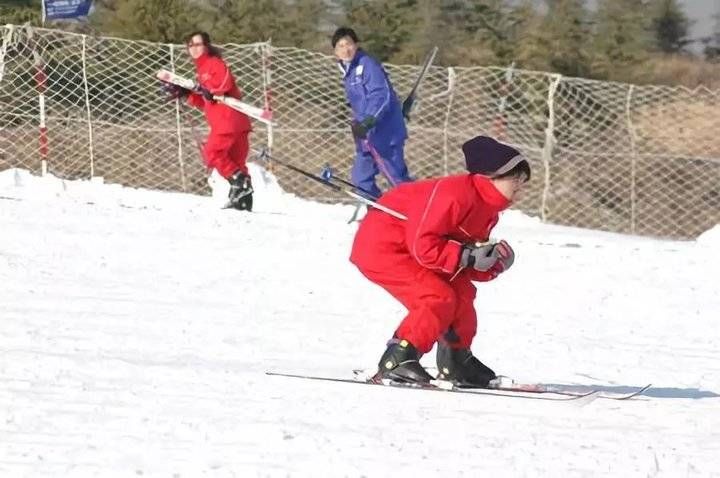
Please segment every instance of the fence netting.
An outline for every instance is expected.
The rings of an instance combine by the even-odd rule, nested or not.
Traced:
[[[663,86],[643,86],[569,78],[554,74],[496,67],[433,68],[427,74],[409,124],[406,158],[413,177],[422,178],[463,172],[462,143],[473,135],[488,134],[521,149],[531,161],[533,176],[528,193],[516,207],[547,222],[628,233],[690,239],[720,222],[720,91]],[[101,176],[106,181],[129,186],[207,194],[206,172],[198,152],[208,128],[200,112],[178,102],[165,102],[153,73],[162,67],[193,78],[194,68],[183,46],[76,34],[56,30],[9,25],[0,28],[0,169],[19,167],[40,172],[44,165],[50,173],[69,179]],[[270,128],[256,121],[250,143],[254,151],[267,147],[273,156],[316,173],[329,163],[339,175],[348,176],[355,149],[348,125],[350,113],[343,91],[339,70],[331,56],[295,48],[277,48],[266,42],[248,45],[220,45],[247,102],[260,106],[269,99],[276,123]],[[278,168],[274,170],[284,189],[303,197],[326,201],[342,200],[321,185]],[[400,97],[408,93],[421,67],[387,64],[386,68]]]

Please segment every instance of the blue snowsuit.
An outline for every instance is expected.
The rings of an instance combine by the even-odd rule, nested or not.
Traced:
[[[356,140],[356,155],[351,174],[352,183],[377,197],[382,194],[374,179],[378,172],[383,173],[392,185],[411,181],[404,159],[404,143],[407,137],[407,133],[400,103],[381,64],[359,48],[349,64],[338,61],[344,75],[343,79],[347,97],[350,103],[354,120],[361,122],[369,116],[374,116],[376,120],[375,126],[367,133],[367,142],[379,153],[379,158],[373,156],[363,140]]]

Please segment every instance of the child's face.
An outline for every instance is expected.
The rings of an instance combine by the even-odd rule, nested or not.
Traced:
[[[497,189],[506,197],[511,204],[520,200],[523,194],[528,180],[525,174],[517,177],[510,177],[493,180]]]
[[[342,37],[336,44],[334,48],[334,52],[337,58],[342,61],[346,62],[350,62],[354,57],[357,50],[357,45],[351,38],[347,37]]]
[[[204,43],[203,39],[201,35],[194,35],[187,44],[187,48],[191,58],[195,59],[199,58],[202,54],[206,53],[207,49]]]

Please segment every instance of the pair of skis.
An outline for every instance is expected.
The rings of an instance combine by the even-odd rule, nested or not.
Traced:
[[[236,98],[222,95],[214,95],[213,99],[255,119],[269,125],[272,125],[272,111],[268,108],[260,108],[242,101]],[[197,85],[193,80],[185,78],[170,71],[162,69],[156,73],[156,77],[161,81],[179,86],[192,91]]]
[[[442,392],[527,399],[553,401],[573,401],[585,399],[591,400],[598,398],[620,401],[624,401],[641,395],[650,388],[651,383],[631,393],[623,394],[603,394],[600,390],[592,389],[588,391],[578,392],[556,386],[549,386],[542,384],[518,384],[505,377],[486,388],[479,388],[459,387],[448,382],[438,380],[425,384],[411,384],[385,380],[379,380],[365,376],[363,370],[354,370],[354,378],[336,377],[268,371],[266,375],[270,376],[319,381],[389,387]]]

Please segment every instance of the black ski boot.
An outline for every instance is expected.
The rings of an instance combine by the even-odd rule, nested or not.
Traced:
[[[394,339],[389,342],[386,350],[379,362],[377,374],[372,378],[376,381],[387,379],[405,383],[428,383],[434,379],[422,366],[419,362],[420,356],[414,346],[406,340]]]
[[[479,387],[483,388],[488,387],[490,381],[497,378],[496,374],[473,355],[470,349],[453,349],[446,343],[440,340],[437,344],[437,354],[436,358],[438,370],[438,379],[450,381],[460,386],[473,387]]]
[[[238,171],[228,178],[230,185],[228,208],[251,211],[253,203],[253,190],[251,182],[251,178],[240,171]]]

